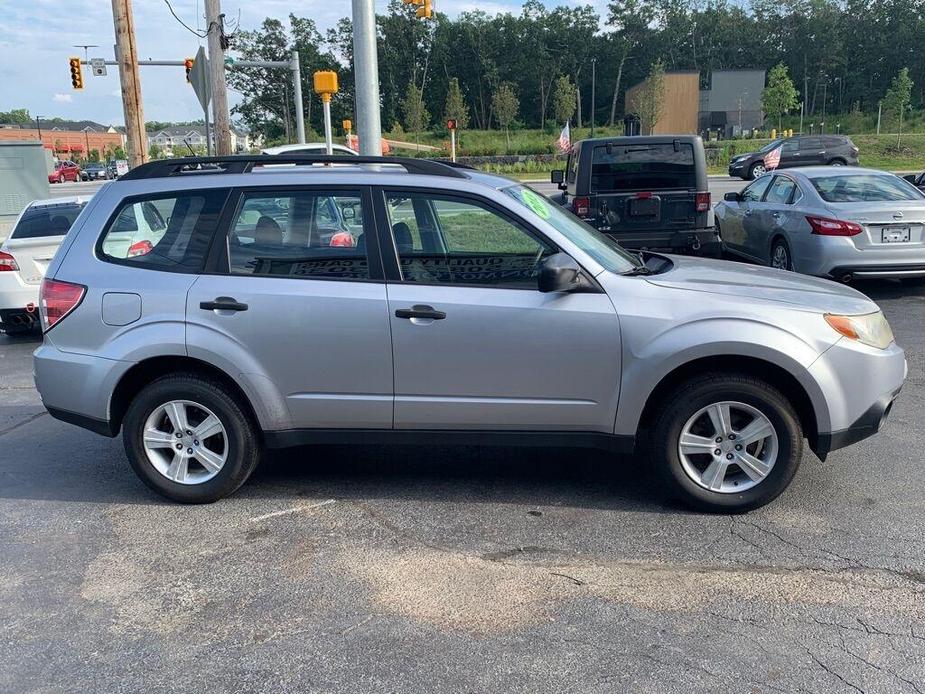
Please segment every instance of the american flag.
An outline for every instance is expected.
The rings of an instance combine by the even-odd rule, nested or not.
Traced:
[[[570,148],[570,126],[568,120],[559,136],[557,144],[560,153],[567,153]]]
[[[781,155],[782,146],[779,146],[767,154],[764,160],[765,167],[767,170],[771,170],[775,169],[779,166]]]

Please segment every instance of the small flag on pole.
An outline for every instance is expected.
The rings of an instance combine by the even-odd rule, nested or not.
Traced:
[[[570,126],[568,120],[559,136],[557,144],[560,153],[567,153],[570,148]]]
[[[782,146],[779,146],[767,154],[764,160],[766,170],[775,170],[779,165],[781,156]]]

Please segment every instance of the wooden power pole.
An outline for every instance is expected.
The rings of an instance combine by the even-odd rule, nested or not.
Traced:
[[[127,144],[130,166],[134,167],[145,163],[148,153],[138,66],[137,49],[131,0],[112,0],[112,4],[115,35],[116,59],[118,63],[122,92]]]
[[[220,0],[205,0],[205,8],[208,31],[208,46],[212,93],[213,131],[216,145],[215,150],[217,155],[228,155],[232,153],[229,110],[228,105],[224,58],[224,47],[223,16],[220,9]]]

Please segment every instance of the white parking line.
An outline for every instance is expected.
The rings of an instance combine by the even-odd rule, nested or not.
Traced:
[[[285,510],[277,511],[251,518],[250,522],[257,522],[271,518],[286,515],[297,513],[317,508],[334,503],[335,503],[335,499],[329,499],[318,503],[305,506],[300,506]]]

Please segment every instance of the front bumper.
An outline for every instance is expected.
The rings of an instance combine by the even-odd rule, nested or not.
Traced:
[[[884,350],[868,347],[847,338],[842,338],[812,364],[808,371],[821,389],[825,402],[826,421],[817,421],[819,431],[810,442],[813,450],[823,461],[829,452],[852,444],[876,434],[890,412],[893,404],[902,387],[908,372],[904,351],[894,343]]]
[[[731,177],[736,177],[743,178],[747,176],[747,171],[746,166],[744,162],[740,163],[730,164],[728,168],[728,175]]]

